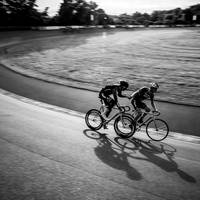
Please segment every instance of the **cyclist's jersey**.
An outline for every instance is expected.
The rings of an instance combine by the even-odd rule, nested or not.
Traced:
[[[110,97],[108,96],[113,95],[115,99],[117,95],[120,97],[125,97],[122,95],[122,91],[120,86],[118,85],[109,85],[105,87],[100,91],[99,95],[100,99],[102,96],[105,97]]]
[[[115,93],[117,90],[118,86],[116,85],[109,85],[105,87],[101,90],[102,91],[100,92],[106,96],[108,96]]]
[[[142,101],[148,99],[153,100],[154,98],[154,93],[150,91],[151,90],[147,87],[143,87],[141,88],[135,92],[131,95],[135,101]]]

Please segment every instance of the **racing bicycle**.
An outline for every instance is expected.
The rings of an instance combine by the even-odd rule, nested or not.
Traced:
[[[149,138],[153,140],[154,141],[161,141],[165,139],[168,136],[169,132],[169,127],[167,123],[162,119],[156,117],[160,115],[160,112],[158,111],[154,111],[150,112],[142,112],[145,113],[150,116],[149,117],[141,123],[137,122],[139,121],[139,119],[137,120],[136,125],[136,130],[134,131],[138,131],[141,130],[142,126],[145,126],[146,132]],[[137,112],[138,111],[134,110],[132,115],[134,119],[135,115],[136,117]],[[147,117],[146,115],[145,119]]]
[[[113,108],[117,109],[117,112],[107,120],[104,119],[101,114],[103,113],[105,107],[104,106],[106,105],[102,105],[99,110],[97,109],[92,109],[87,112],[85,116],[85,121],[88,127],[93,130],[98,130],[102,128],[102,126],[106,125],[112,121],[114,118],[114,129],[117,135],[123,138],[128,138],[132,136],[134,134],[135,130],[135,124],[132,115],[129,113],[125,113],[131,110],[129,106],[121,106],[118,104]]]

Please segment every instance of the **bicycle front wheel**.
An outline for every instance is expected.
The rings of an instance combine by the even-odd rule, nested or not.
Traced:
[[[103,125],[103,119],[99,110],[93,109],[92,109],[88,111],[85,116],[85,121],[88,127],[93,130],[99,130]]]
[[[114,123],[114,127],[116,134],[122,138],[128,138],[130,137],[134,134],[135,130],[135,125],[133,120],[132,117],[131,117],[127,115],[121,115],[123,116],[119,116],[115,119]]]
[[[151,120],[150,120],[146,126],[146,132],[149,138],[155,141],[161,141],[163,140],[168,136],[169,130],[168,124],[163,120],[161,119],[153,119]]]

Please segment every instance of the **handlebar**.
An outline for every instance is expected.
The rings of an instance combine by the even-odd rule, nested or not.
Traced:
[[[158,111],[152,111],[153,115],[155,116],[159,116],[161,113]]]
[[[155,116],[159,116],[161,113],[158,111],[153,111],[149,112],[142,112],[148,114]]]
[[[161,114],[159,111],[155,111],[147,112],[143,111],[141,112],[149,115],[158,116]],[[132,112],[137,112],[135,113],[139,112],[136,110],[132,110]]]
[[[131,110],[130,106],[122,106],[118,104],[117,103],[115,109],[118,109],[122,112],[127,112]],[[155,116],[159,116],[161,113],[158,111],[152,111],[150,112],[142,112],[144,113]]]
[[[116,105],[119,110],[123,112],[127,112],[131,110],[132,109],[128,106],[124,106]]]

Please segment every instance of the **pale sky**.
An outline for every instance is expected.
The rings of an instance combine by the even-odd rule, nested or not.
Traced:
[[[137,11],[143,13],[145,12],[150,13],[155,10],[166,10],[173,9],[179,7],[183,9],[184,9],[192,5],[194,5],[200,3],[200,0],[92,0],[92,1],[96,2],[99,7],[100,8],[104,9],[107,14],[116,14],[118,15],[123,13],[132,14]],[[56,14],[63,0],[37,0],[36,3],[39,7],[38,8],[40,11],[45,9],[45,7],[49,7],[49,15],[51,16]],[[89,3],[90,0],[85,0]]]

